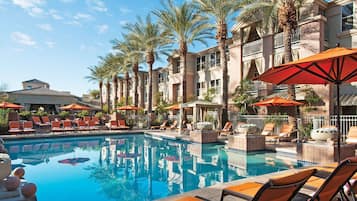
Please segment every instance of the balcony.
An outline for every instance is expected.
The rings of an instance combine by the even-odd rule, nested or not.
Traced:
[[[243,56],[247,56],[259,53],[261,53],[263,49],[262,43],[262,39],[260,39],[258,40],[244,44],[243,47]]]
[[[283,32],[279,33],[278,33],[274,35],[274,48],[276,48],[276,49],[284,46],[284,39]],[[292,36],[292,44],[296,44],[297,43],[300,41],[300,33],[299,29],[295,29],[297,30],[293,31]]]

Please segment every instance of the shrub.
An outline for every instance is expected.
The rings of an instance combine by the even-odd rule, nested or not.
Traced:
[[[33,114],[36,116],[41,116],[39,117],[43,116],[47,116],[48,114],[48,113],[44,111],[39,109],[36,113]]]
[[[98,112],[94,115],[100,119],[102,119],[104,115],[103,112]]]
[[[87,110],[83,110],[76,115],[76,116],[80,118],[82,118],[86,116],[89,116],[89,111]]]
[[[19,113],[19,117],[20,116],[22,120],[30,120],[31,114],[31,112],[29,111],[23,111]]]
[[[8,117],[9,109],[0,109],[0,133],[5,133],[8,129]]]
[[[61,111],[59,114],[60,118],[63,120],[69,117],[70,113],[67,111]]]

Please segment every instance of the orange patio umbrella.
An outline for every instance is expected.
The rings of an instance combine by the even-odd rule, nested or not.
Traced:
[[[5,102],[0,103],[0,108],[6,109],[4,108],[13,109],[19,109],[23,108],[23,106],[7,102],[3,101]]]
[[[138,110],[141,108],[139,107],[134,106],[130,105],[126,105],[128,106],[121,106],[116,109],[119,110]]]
[[[338,132],[337,131],[338,145],[338,162],[340,162],[340,110],[340,85],[343,83],[357,82],[357,48],[348,48],[336,47],[311,56],[275,67],[269,69],[255,79],[276,84],[332,84],[336,85],[337,91],[337,110],[336,108],[337,118],[336,125]]]
[[[60,108],[60,109],[65,110],[89,110],[92,108],[83,105],[79,105],[79,104],[74,103],[72,104],[61,107]]]
[[[167,107],[164,108],[167,110],[179,110],[180,109],[180,105],[179,104],[175,104]]]
[[[263,100],[253,104],[251,105],[258,106],[296,106],[303,105],[303,103],[292,100],[279,97],[275,96],[275,97]]]

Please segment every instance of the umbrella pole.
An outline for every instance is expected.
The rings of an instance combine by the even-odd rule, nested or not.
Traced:
[[[340,155],[341,140],[340,125],[340,83],[338,83],[336,84],[337,90],[337,110],[336,108],[337,116],[337,120],[336,124],[337,130],[337,136],[338,140],[337,138],[338,154],[338,163],[340,163],[341,156]]]

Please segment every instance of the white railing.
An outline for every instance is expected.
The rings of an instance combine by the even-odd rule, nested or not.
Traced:
[[[274,35],[274,46],[275,48],[279,48],[283,46],[284,46],[284,36],[283,32],[279,33],[278,33]],[[292,36],[291,37],[292,41],[291,39],[292,44],[298,43],[300,40],[300,33],[299,29],[296,29],[296,30],[292,32]]]
[[[258,127],[262,129],[264,126],[266,120],[269,119],[274,118],[275,120],[279,119],[280,122],[288,122],[288,116],[286,115],[278,115],[280,116],[274,115],[241,115],[235,112],[230,112],[229,115],[229,120],[232,121],[233,125],[234,129],[235,128],[237,123],[240,122],[246,122],[250,124],[256,124],[257,126]]]
[[[243,56],[246,56],[262,52],[263,48],[262,41],[262,39],[260,39],[258,40],[244,44],[243,47]]]

